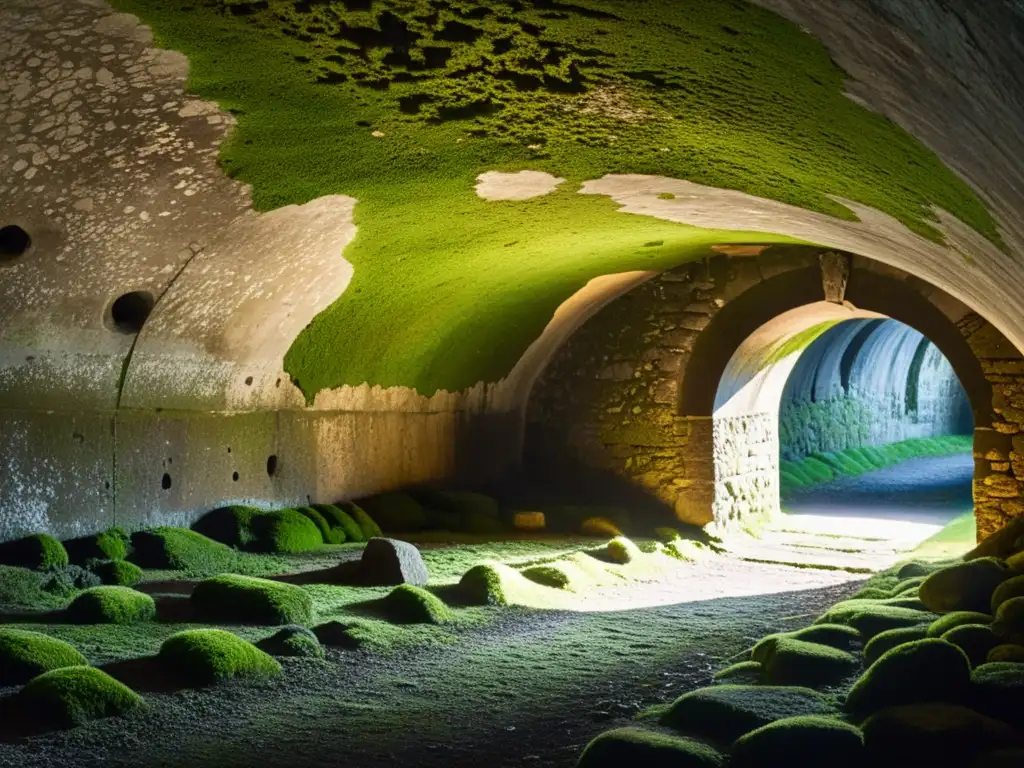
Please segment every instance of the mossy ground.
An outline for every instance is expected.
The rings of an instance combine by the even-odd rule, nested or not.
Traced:
[[[520,3],[432,0],[310,4],[283,0],[237,4],[234,13],[220,0],[115,0],[115,8],[137,14],[154,28],[158,42],[191,57],[190,88],[235,113],[240,123],[221,152],[226,171],[253,185],[255,205],[264,210],[340,192],[356,197],[359,234],[344,255],[356,268],[348,291],[301,334],[286,357],[286,368],[310,399],[322,389],[348,384],[407,385],[427,394],[502,379],[565,298],[598,274],[667,267],[707,255],[713,243],[786,241],[769,235],[705,230],[619,213],[608,199],[575,194],[580,182],[612,172],[658,174],[739,190],[850,219],[853,214],[827,196],[836,194],[884,210],[923,235],[935,238],[929,205],[944,207],[996,241],[994,222],[969,187],[898,126],[845,97],[845,77],[822,46],[796,25],[752,4],[720,0],[589,0],[587,6]],[[475,196],[473,182],[481,171],[545,170],[568,180],[553,194],[533,201],[490,203]]]

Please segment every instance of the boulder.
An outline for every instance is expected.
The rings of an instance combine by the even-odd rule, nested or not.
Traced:
[[[429,572],[418,549],[410,543],[388,538],[371,538],[365,548],[360,562],[359,573],[361,582],[368,585],[383,586],[390,586],[402,584],[411,584],[417,586],[425,586],[429,579]]]
[[[999,558],[985,557],[962,563],[940,570],[930,575],[921,585],[919,595],[927,609],[939,613],[946,613],[956,611],[968,611],[985,612],[990,609],[992,597],[997,587],[1014,574]]]
[[[780,720],[748,733],[733,744],[730,768],[776,768],[780,766],[797,766],[801,768],[860,768],[863,764],[864,743],[862,734],[857,728],[838,719],[821,716],[804,716]]]
[[[1024,597],[1024,575],[1014,576],[1001,583],[994,591],[991,598],[991,608],[993,615],[997,612],[1000,605],[1008,600],[1019,597]]]
[[[920,625],[915,627],[907,627],[888,630],[873,637],[864,648],[864,655],[865,663],[870,666],[889,650],[903,644],[923,639],[928,636],[928,625]]]
[[[1024,644],[1024,597],[1018,597],[1007,600],[1000,605],[993,624],[993,628],[997,635],[1007,641],[1019,644]]]
[[[1024,551],[1024,517],[1017,517],[1000,529],[989,536],[976,547],[964,556],[964,561],[971,561],[981,558],[992,557],[1006,559]]]
[[[784,637],[779,640],[772,654],[763,662],[764,670],[763,679],[766,683],[774,685],[796,685],[812,687],[837,684],[849,677],[858,669],[860,663],[858,658],[848,652],[829,646],[797,639]]]
[[[980,665],[973,671],[971,679],[972,684],[971,703],[974,709],[992,717],[1012,724],[1018,727],[1024,727],[1024,664],[1009,662],[994,662]]]
[[[1011,662],[1024,664],[1024,645],[1012,644],[1001,644],[991,649],[988,654],[986,661],[991,662]]]
[[[288,625],[256,644],[259,649],[274,656],[323,659],[324,651],[315,633],[309,629],[300,625]]]
[[[1001,643],[990,626],[979,624],[966,624],[954,628],[942,635],[942,639],[955,645],[963,650],[973,667],[984,664],[990,651]]]
[[[972,611],[956,611],[945,615],[930,624],[927,629],[927,636],[932,637],[941,637],[946,633],[955,628],[963,625],[980,624],[987,625],[992,623],[993,615]]]
[[[577,768],[621,768],[625,766],[643,766],[647,768],[719,768],[725,764],[725,758],[712,747],[696,740],[638,728],[631,727],[617,729],[601,734],[587,746],[577,764]]]

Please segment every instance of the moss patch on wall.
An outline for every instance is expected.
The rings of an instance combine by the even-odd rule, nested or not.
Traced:
[[[733,189],[850,219],[853,214],[827,196],[838,195],[886,211],[922,235],[936,239],[930,205],[944,207],[996,242],[996,224],[971,189],[907,132],[844,96],[844,76],[823,47],[797,26],[755,5],[727,0],[585,0],[577,4],[456,0],[376,0],[371,3],[209,0],[114,0],[117,9],[137,14],[154,28],[159,43],[190,55],[192,89],[236,114],[240,123],[221,153],[226,171],[253,185],[255,205],[264,210],[340,192],[356,197],[359,234],[344,255],[356,268],[348,291],[300,334],[286,357],[286,368],[310,399],[323,388],[364,383],[411,386],[426,394],[504,377],[563,300],[596,275],[642,268],[664,268],[704,255],[711,244],[787,240],[758,234],[708,231],[641,217],[618,215],[611,200],[575,194],[581,181],[616,172],[658,174]],[[548,170],[568,180],[557,192],[535,200],[493,203],[478,199],[472,187],[481,171]]]

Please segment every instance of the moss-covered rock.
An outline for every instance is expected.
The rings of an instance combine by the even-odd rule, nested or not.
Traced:
[[[1008,600],[1020,597],[1024,597],[1024,575],[1014,576],[1001,583],[994,591],[991,598],[991,608],[993,615],[997,612],[1000,605]]]
[[[928,626],[928,637],[941,637],[946,633],[959,626],[971,624],[991,624],[993,616],[985,613],[970,611],[955,611],[939,618]]]
[[[756,661],[748,660],[731,665],[717,672],[714,676],[714,680],[735,684],[756,684],[761,681],[763,672],[763,667],[761,663]]]
[[[553,562],[524,568],[521,572],[524,577],[540,585],[552,588],[571,590],[573,586],[573,574],[570,570],[570,564],[566,562]]]
[[[989,625],[978,624],[959,625],[942,635],[942,639],[955,645],[965,652],[973,668],[974,667],[984,664],[990,651],[1001,643]]]
[[[352,515],[341,507],[337,505],[313,505],[313,509],[319,512],[326,520],[332,529],[340,531],[346,542],[362,542],[368,539]]]
[[[971,679],[972,687],[970,702],[973,708],[996,719],[1004,721],[1018,727],[1024,727],[1024,664],[1011,662],[993,662],[980,665],[973,671]],[[1021,745],[1024,746],[1024,734],[1021,734]]]
[[[994,558],[1007,559],[1018,553],[1024,552],[1024,517],[1018,517],[1013,519],[1006,525],[989,536],[976,547],[964,556],[964,560],[971,561],[982,558]]]
[[[1015,573],[1024,573],[1024,551],[1022,551],[1005,559],[1005,561],[1008,567]]]
[[[344,543],[346,539],[343,528],[333,527],[326,517],[318,510],[312,507],[306,506],[296,508],[298,512],[310,520],[317,528],[320,533],[321,543],[332,544],[339,544]]]
[[[1024,597],[1017,597],[1005,601],[1001,603],[995,617],[993,628],[997,635],[1011,642],[1024,644]]]
[[[23,684],[38,675],[58,668],[85,665],[89,664],[84,656],[68,643],[41,633],[11,628],[0,628],[0,687]]]
[[[835,709],[827,697],[811,689],[799,687],[732,685],[728,684],[699,689],[685,694],[676,700],[662,716],[662,722],[668,726],[696,736],[727,744],[752,731],[775,721],[798,716],[831,714]]]
[[[84,565],[93,560],[123,560],[127,555],[130,538],[123,529],[114,527],[100,533],[74,539],[64,542],[64,546],[68,554],[70,562],[79,565]]]
[[[851,651],[859,647],[861,643],[860,633],[854,628],[839,624],[817,624],[790,632],[773,634],[765,637],[754,646],[751,653],[751,659],[764,663],[770,657],[779,641],[784,638],[790,638],[806,642],[819,644],[845,651]]]
[[[607,557],[611,562],[619,564],[627,564],[641,558],[642,552],[631,540],[623,536],[618,536],[609,542],[606,549]]]
[[[131,689],[99,669],[86,666],[70,666],[56,669],[42,674],[28,682],[18,695],[18,705],[36,721],[57,728],[71,728],[96,719],[124,715],[140,709],[145,705],[143,699]]]
[[[776,644],[774,650],[763,663],[764,668],[763,681],[773,685],[790,685],[814,687],[822,685],[835,685],[852,675],[860,665],[859,659],[850,653],[825,645],[787,637],[783,637]]]
[[[976,757],[985,752],[1017,743],[1017,739],[1011,726],[959,705],[932,702],[886,708],[872,715],[862,726],[867,754],[867,764],[881,768],[906,768],[910,766],[933,766],[940,768],[968,765]]]
[[[891,596],[895,597],[918,596],[919,590],[922,583],[926,580],[927,576],[918,576],[905,579],[901,579],[890,591]]]
[[[404,584],[397,587],[381,600],[381,610],[385,617],[394,623],[409,624],[443,624],[451,622],[454,618],[454,613],[440,598],[420,587],[409,584]]]
[[[317,525],[301,512],[295,509],[284,509],[255,515],[252,519],[252,528],[255,538],[251,546],[255,550],[267,553],[282,553],[287,554],[311,551],[319,548],[324,542]]]
[[[144,568],[168,569],[181,570],[191,575],[201,576],[231,571],[237,564],[237,555],[230,547],[191,530],[171,527],[162,527],[157,529],[136,532],[132,536],[133,551],[130,557],[131,561]]]
[[[359,506],[369,514],[384,531],[391,532],[416,532],[422,530],[428,526],[427,514],[423,506],[407,493],[397,492],[390,492],[359,500]]]
[[[193,530],[215,541],[223,543],[233,547],[242,548],[249,546],[255,540],[255,535],[252,529],[252,522],[255,517],[262,514],[262,510],[255,507],[243,505],[231,505],[213,510],[204,515],[191,526]]]
[[[836,605],[814,623],[835,623],[842,624],[855,628],[866,641],[887,630],[928,624],[938,618],[935,614],[901,606],[888,604],[884,601],[860,601],[848,600]]]
[[[852,595],[850,599],[879,600],[886,599],[892,597],[890,590],[877,587],[864,587]]]
[[[17,540],[0,543],[0,564],[31,569],[43,569],[55,566],[65,566],[70,563],[68,554],[61,542],[47,534],[41,533],[28,536]]]
[[[258,643],[257,647],[264,652],[276,656],[323,659],[324,651],[315,633],[311,630],[305,627],[297,625],[288,625]]]
[[[580,527],[580,532],[586,536],[593,536],[603,538],[611,538],[622,536],[622,532],[616,524],[608,518],[595,516],[584,519]]]
[[[928,636],[928,625],[919,625],[914,627],[906,627],[885,631],[873,637],[864,648],[864,659],[866,664],[870,666],[887,651],[900,645],[922,639]]]
[[[626,766],[643,766],[647,768],[719,768],[725,764],[725,758],[711,746],[695,740],[650,730],[635,728],[620,728],[602,734],[589,743],[577,764],[577,768],[622,768]]]
[[[146,621],[152,621],[156,616],[156,606],[152,596],[123,586],[99,586],[85,590],[75,598],[66,610],[66,616],[72,622],[86,624],[133,624]]]
[[[135,564],[122,560],[111,560],[93,564],[90,569],[96,574],[103,584],[129,587],[134,586],[140,582],[144,575],[142,570]]]
[[[910,561],[900,566],[896,575],[899,580],[903,580],[915,577],[926,577],[942,567],[934,564],[917,561]]]
[[[216,629],[197,629],[180,632],[166,639],[159,650],[158,660],[168,673],[196,685],[210,685],[233,677],[261,678],[278,674],[281,670],[280,664],[269,655],[252,644],[227,631]]]
[[[459,583],[459,592],[466,602],[473,605],[511,605],[521,602],[521,599],[540,589],[539,585],[525,578],[522,573],[506,565],[498,563],[483,563],[473,567],[464,574]]]
[[[195,616],[210,623],[236,623],[262,625],[289,624],[308,625],[314,621],[314,606],[310,594],[296,585],[260,578],[231,574],[223,574],[203,581],[196,585],[189,600]]]
[[[862,768],[864,755],[864,737],[857,728],[836,718],[813,715],[779,720],[742,736],[733,744],[730,768],[778,768],[783,765],[797,768]]]
[[[1024,664],[1024,645],[1014,644],[1000,644],[990,650],[986,659],[987,662],[1007,662],[1020,663]]]
[[[339,506],[356,522],[362,533],[362,540],[367,541],[372,538],[379,537],[383,535],[382,529],[370,514],[357,504],[349,502]]]
[[[937,571],[929,576],[922,584],[919,591],[920,599],[929,610],[939,613],[946,613],[956,611],[969,611],[984,612],[989,610],[993,593],[1000,584],[1010,578],[1013,574],[1003,561],[994,558],[981,558],[962,563]]]
[[[846,711],[862,717],[887,707],[924,702],[961,702],[966,698],[970,685],[971,668],[968,658],[960,648],[941,639],[928,638],[897,646],[886,652],[866,670],[850,690],[845,705]]]

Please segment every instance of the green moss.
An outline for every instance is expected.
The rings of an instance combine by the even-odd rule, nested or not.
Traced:
[[[307,628],[299,625],[289,625],[282,628],[272,635],[259,642],[257,646],[260,650],[275,656],[321,659],[324,658],[324,650],[314,632]]]
[[[966,624],[954,628],[943,634],[940,638],[957,646],[967,655],[973,668],[985,663],[989,652],[999,644],[999,640],[990,626],[979,624]]]
[[[711,746],[695,740],[640,728],[619,728],[600,735],[587,745],[577,764],[577,768],[620,768],[624,766],[644,766],[648,768],[719,768],[725,764],[725,758]]]
[[[313,509],[317,510],[325,518],[332,529],[340,530],[344,537],[344,541],[353,542],[365,541],[368,537],[364,534],[359,525],[351,515],[339,506],[335,505],[314,505]]]
[[[312,507],[300,507],[296,510],[311,521],[317,528],[320,533],[322,543],[333,544],[345,543],[346,538],[344,529],[334,526],[328,521],[327,517],[318,510]]]
[[[0,564],[33,569],[42,569],[65,566],[69,564],[68,554],[61,542],[47,534],[35,534],[17,540],[0,543]]]
[[[122,560],[113,560],[94,564],[90,569],[99,577],[103,584],[130,587],[139,583],[143,577],[143,571],[135,564]]]
[[[972,687],[970,701],[973,708],[992,717],[1019,727],[1024,727],[1024,668],[1024,664],[1012,662],[993,662],[978,665],[971,675]]]
[[[132,561],[144,568],[151,568],[180,570],[193,575],[208,575],[232,570],[238,563],[236,553],[226,545],[208,538],[194,531],[178,528],[163,527],[152,530],[136,532],[132,536]]]
[[[429,526],[426,512],[421,504],[408,494],[399,492],[390,492],[360,500],[359,504],[379,525],[384,530],[390,532],[416,532]]]
[[[935,614],[898,605],[892,605],[885,601],[863,601],[849,600],[837,604],[815,622],[844,624],[858,630],[865,639],[869,639],[887,630],[930,623],[936,619]]]
[[[1017,737],[1010,726],[961,706],[944,703],[922,703],[913,705],[888,708],[874,715],[864,723],[863,730],[867,755],[866,764],[886,768],[909,766],[960,766],[971,765],[974,758],[983,752],[1017,743]]]
[[[991,598],[991,604],[992,613],[995,614],[1002,603],[1010,599],[1020,597],[1024,597],[1024,575],[1019,576],[1014,576],[1001,583],[994,591]]]
[[[45,672],[64,667],[87,665],[89,661],[70,644],[41,633],[10,628],[0,628],[0,687],[20,685]]]
[[[404,584],[395,588],[381,601],[380,605],[383,615],[392,622],[403,624],[449,624],[454,618],[454,613],[440,598],[425,589],[408,584]]]
[[[1012,642],[1024,643],[1024,597],[1015,597],[1001,603],[995,617],[993,628],[999,636]]]
[[[358,525],[362,533],[362,540],[368,541],[370,538],[379,537],[383,535],[382,529],[373,518],[370,514],[357,504],[353,503],[347,503],[342,507],[353,519]]]
[[[864,649],[864,655],[865,663],[870,666],[889,650],[903,644],[923,639],[928,637],[928,628],[925,624],[916,626],[899,628],[884,631],[874,636],[867,644]]]
[[[774,653],[779,641],[786,638],[829,646],[844,651],[850,651],[856,649],[861,643],[860,633],[854,628],[838,624],[817,624],[790,632],[768,635],[756,644],[752,651],[752,658],[757,661],[765,662]]]
[[[45,610],[63,605],[64,601],[61,596],[45,589],[46,575],[26,568],[0,565],[0,607],[10,610]]]
[[[639,559],[642,553],[636,545],[629,539],[623,536],[618,536],[608,542],[606,550],[607,556],[611,562],[619,564],[627,564]]]
[[[971,673],[969,660],[960,648],[941,639],[927,638],[897,646],[886,652],[862,675],[849,691],[845,706],[847,711],[859,716],[866,716],[883,708],[923,702],[959,702],[965,698],[969,690]]]
[[[242,505],[232,505],[213,510],[204,515],[191,526],[193,530],[209,538],[233,547],[242,548],[249,546],[255,540],[255,535],[252,529],[252,522],[255,517],[262,514],[262,510],[254,507]]]
[[[810,689],[798,687],[720,685],[690,692],[675,700],[662,717],[664,724],[688,734],[728,744],[747,733],[781,719],[798,716],[829,714],[835,710],[828,698]]]
[[[986,658],[986,662],[1003,662],[1024,663],[1024,645],[1012,644],[1000,644],[990,650]]]
[[[973,611],[956,611],[944,615],[930,624],[927,633],[929,637],[941,637],[946,633],[958,626],[972,624],[990,624],[993,620],[993,616],[984,613]]]
[[[816,643],[785,637],[778,641],[773,652],[763,663],[764,669],[763,681],[773,685],[792,685],[814,687],[825,685],[835,685],[847,678],[859,667],[859,659],[848,652]]]
[[[121,528],[112,528],[100,533],[63,542],[68,555],[70,562],[80,565],[85,565],[92,560],[123,560],[127,555],[129,540],[128,536]]]
[[[102,671],[88,666],[69,666],[49,671],[31,680],[18,695],[19,704],[36,719],[52,727],[65,728],[74,727],[96,719],[125,715],[144,707],[144,700],[129,688]]]
[[[892,596],[889,591],[874,587],[866,587],[853,594],[850,599],[862,599],[879,600],[886,599]]]
[[[344,253],[356,272],[346,295],[312,322],[287,353],[286,368],[311,400],[318,390],[348,384],[408,385],[428,395],[441,388],[452,391],[504,377],[565,298],[598,274],[670,266],[705,254],[712,243],[771,241],[773,236],[700,230],[649,217],[623,215],[606,199],[576,194],[579,182],[613,172],[659,174],[747,192],[852,220],[853,214],[828,196],[837,195],[883,210],[928,237],[937,238],[932,204],[949,211],[998,242],[998,230],[979,198],[929,150],[893,122],[845,97],[845,76],[822,45],[793,23],[755,6],[722,0],[594,0],[586,11],[567,3],[557,14],[540,2],[504,16],[485,4],[464,6],[461,24],[474,29],[467,38],[444,33],[449,20],[432,14],[448,6],[379,0],[369,12],[334,3],[297,7],[288,0],[269,0],[242,14],[225,13],[216,1],[116,0],[117,9],[141,15],[162,42],[191,56],[190,87],[238,115],[239,125],[221,150],[224,169],[253,186],[255,205],[264,210],[340,192],[356,197],[359,235]],[[559,190],[540,199],[497,203],[478,199],[473,182],[483,170],[546,170],[569,179]],[[410,32],[389,38],[380,29],[386,12]],[[364,40],[372,57],[345,37]]]
[[[66,613],[71,622],[86,624],[131,624],[153,620],[156,616],[156,604],[151,596],[124,586],[98,586],[84,591],[76,597],[68,607]]]
[[[721,670],[714,675],[715,681],[723,681],[735,684],[746,684],[751,685],[759,683],[762,679],[763,667],[761,663],[753,660],[748,660],[731,665]]]
[[[180,632],[166,639],[159,650],[158,659],[168,672],[195,685],[209,685],[235,677],[252,678],[263,678],[278,674],[281,670],[280,664],[267,654],[248,642],[227,631],[216,629],[197,629]]]
[[[993,594],[997,587],[1013,575],[1003,562],[995,558],[980,558],[968,562],[962,563],[937,571],[929,576],[920,587],[920,598],[929,609],[941,613],[956,611],[972,611],[983,612],[989,610]]]
[[[323,540],[320,531],[314,523],[300,511],[293,509],[285,509],[255,515],[252,519],[252,527],[255,538],[252,546],[259,551],[270,553],[296,553],[312,551],[322,546]]]
[[[295,585],[242,575],[225,574],[201,581],[193,590],[190,600],[193,611],[198,618],[215,623],[235,623],[265,625],[276,624],[291,624],[308,625],[314,621],[314,608],[312,599],[308,592]]]
[[[740,737],[733,746],[730,768],[777,768],[781,766],[797,766],[801,768],[859,768],[863,765],[864,741],[861,732],[856,728],[835,718],[813,715],[779,720]]]
[[[543,586],[558,589],[572,589],[572,574],[565,563],[548,563],[550,564],[537,565],[522,569],[521,573],[527,579]]]

